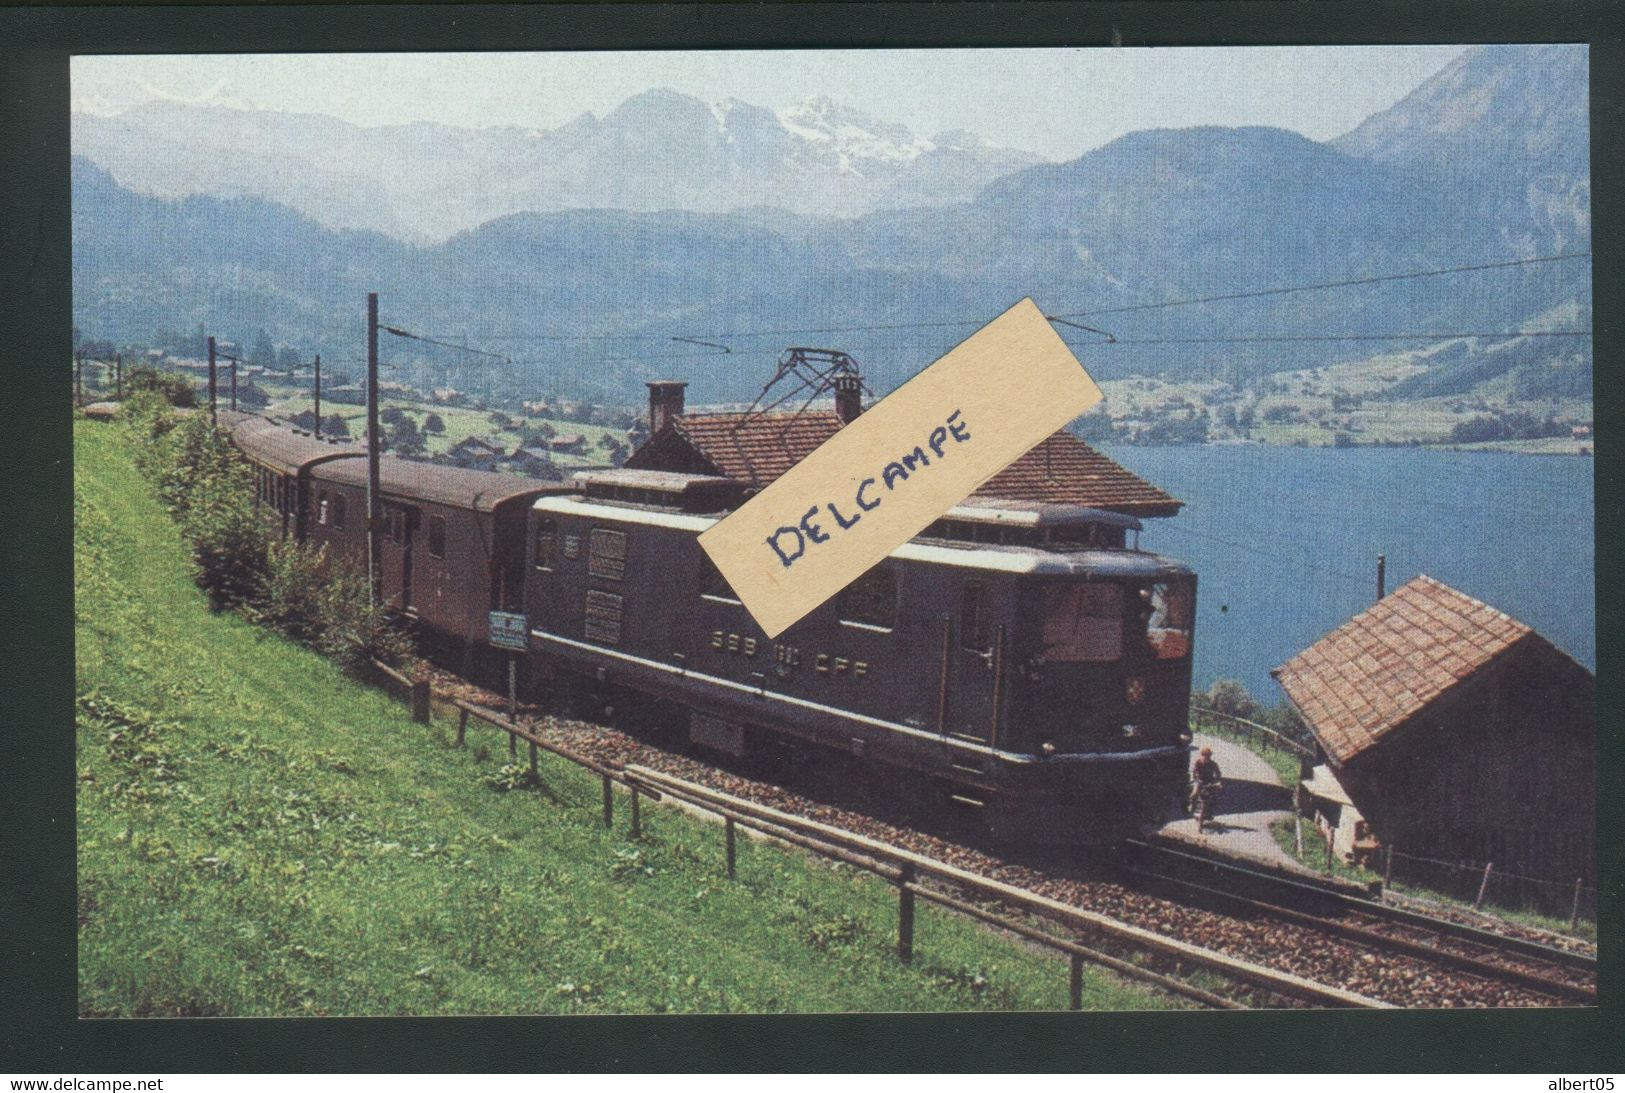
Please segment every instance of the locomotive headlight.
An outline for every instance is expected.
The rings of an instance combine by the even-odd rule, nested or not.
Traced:
[[[1057,749],[1052,742],[1046,741],[1041,744],[1040,749],[1041,753],[1047,757],[1055,754]]]
[[[1126,738],[1133,738],[1138,737],[1140,731],[1139,726],[1132,724],[1124,724],[1122,727],[1122,735]]]
[[[1130,704],[1138,704],[1145,698],[1146,690],[1146,685],[1143,677],[1135,676],[1127,680],[1125,686],[1125,699]]]
[[[1183,745],[1187,745],[1191,743],[1193,739],[1193,735],[1189,732],[1181,732],[1176,738],[1179,743]]]

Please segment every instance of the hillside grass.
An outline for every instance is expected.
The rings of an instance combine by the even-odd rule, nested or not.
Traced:
[[[472,732],[468,749],[452,749],[448,724],[414,725],[400,704],[343,676],[333,665],[233,614],[212,613],[195,587],[177,531],[131,463],[133,443],[119,427],[75,421],[75,610],[77,681],[78,987],[81,1016],[408,1014],[1055,1009],[1067,1006],[1066,961],[921,903],[912,965],[895,957],[895,891],[870,876],[764,843],[740,840],[737,882],[725,879],[720,828],[670,808],[646,808],[644,839],[630,840],[624,796],[612,832],[601,826],[598,780],[566,762],[543,757],[543,790],[510,788],[496,734]],[[1084,1005],[1097,1009],[1166,1008],[1176,1003],[1089,967]]]

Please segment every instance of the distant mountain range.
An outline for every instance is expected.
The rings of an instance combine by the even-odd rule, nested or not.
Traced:
[[[512,355],[499,382],[630,400],[657,374],[689,379],[696,400],[750,400],[785,344],[827,344],[852,351],[884,392],[1021,296],[1118,339],[1062,327],[1092,372],[1234,379],[1366,356],[1383,349],[1438,347],[1417,391],[1457,392],[1494,381],[1529,396],[1590,391],[1588,339],[1316,340],[1336,336],[1590,328],[1590,263],[1573,261],[1345,288],[1145,309],[1140,305],[1589,250],[1588,84],[1584,47],[1545,46],[1472,49],[1399,103],[1330,143],[1268,128],[1137,131],[1066,164],[1024,163],[969,137],[926,141],[822,102],[782,117],[741,104],[715,109],[671,92],[653,92],[549,134],[462,130],[454,145],[441,126],[402,126],[382,153],[367,141],[384,138],[328,119],[246,128],[232,139],[274,161],[294,131],[326,124],[346,149],[331,174],[300,171],[254,184],[265,191],[305,188],[299,201],[230,189],[172,200],[144,193],[123,167],[91,162],[115,119],[75,120],[75,320],[88,334],[136,340],[198,324],[244,337],[263,326],[276,341],[333,354],[358,353],[365,291],[380,291],[386,316],[403,326]],[[379,222],[385,211],[431,205],[448,193],[447,208],[523,207],[433,243]],[[469,192],[457,173],[505,134],[513,148],[530,141],[582,150],[575,160],[546,154]],[[616,208],[525,208],[544,192]],[[238,114],[257,125],[277,115],[164,106],[143,114]],[[869,208],[860,215],[832,215],[840,200]],[[373,209],[371,219],[343,215],[344,202]],[[659,130],[667,135],[646,147],[624,141]],[[299,208],[332,197],[321,218]],[[680,335],[727,346],[730,353],[673,338]],[[409,145],[418,170],[396,172]],[[861,168],[845,191],[839,167]],[[431,349],[394,344],[406,356]]]
[[[634,95],[602,118],[586,113],[558,129],[464,128],[428,123],[361,128],[328,116],[154,102],[111,116],[76,112],[72,128],[73,152],[106,168],[123,186],[155,196],[252,196],[290,206],[329,228],[374,230],[414,242],[434,242],[505,214],[589,208],[722,212],[761,204],[815,216],[854,216],[882,208],[952,203],[969,199],[989,180],[1040,160],[1030,153],[1000,147],[963,130],[920,138],[901,125],[883,122],[822,97],[781,113],[732,99],[713,104],[665,88]]]

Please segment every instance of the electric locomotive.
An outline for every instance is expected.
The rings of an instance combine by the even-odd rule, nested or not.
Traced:
[[[1184,794],[1196,580],[1184,565],[1138,549],[1138,519],[1074,505],[972,497],[772,641],[765,637],[698,544],[698,536],[746,498],[746,487],[724,476],[630,469],[584,472],[565,485],[386,458],[380,474],[384,526],[381,580],[385,601],[427,636],[464,649],[463,670],[494,659],[483,628],[488,612],[525,612],[530,630],[526,688],[544,699],[561,674],[671,704],[695,744],[734,755],[785,743],[844,751],[885,778],[925,785],[947,805],[972,811],[1000,840],[1024,845],[1110,843],[1166,818]],[[256,498],[269,521],[287,536],[327,546],[335,559],[365,565],[365,460],[358,447],[315,442],[278,423],[242,415],[229,421],[234,441],[256,466]]]
[[[972,498],[774,639],[767,639],[698,545],[697,537],[740,499],[737,484],[721,477],[624,469],[579,474],[577,494],[542,497],[532,504],[525,591],[536,679],[560,670],[679,704],[693,742],[739,756],[765,740],[786,739],[831,748],[928,782],[947,804],[978,812],[995,838],[1029,844],[1111,843],[1165,818],[1184,793],[1196,575],[1179,563],[1137,549],[1138,519],[1079,506]]]

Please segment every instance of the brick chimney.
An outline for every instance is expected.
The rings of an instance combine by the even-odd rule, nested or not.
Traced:
[[[650,437],[657,436],[672,419],[682,415],[684,411],[684,393],[687,385],[685,381],[648,381],[649,401]]]
[[[853,422],[863,411],[861,398],[862,390],[861,378],[856,373],[843,373],[834,377],[833,384],[835,395],[835,412],[843,425]]]

